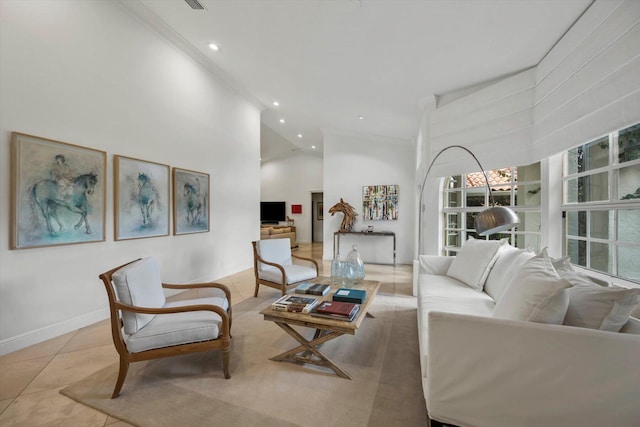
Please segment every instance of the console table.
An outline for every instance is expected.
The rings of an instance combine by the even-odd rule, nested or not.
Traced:
[[[396,235],[394,232],[386,231],[370,231],[372,232],[363,231],[359,232],[355,231],[338,231],[334,232],[333,245],[333,256],[335,260],[336,254],[336,247],[339,248],[341,235],[356,235],[376,237],[393,237],[393,264],[396,265]]]

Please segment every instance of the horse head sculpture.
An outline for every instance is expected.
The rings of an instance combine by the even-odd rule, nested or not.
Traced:
[[[354,208],[350,204],[346,202],[341,198],[339,203],[336,204],[329,209],[329,213],[333,216],[335,213],[340,212],[344,214],[344,216],[340,226],[340,231],[351,231],[353,227],[357,214]]]

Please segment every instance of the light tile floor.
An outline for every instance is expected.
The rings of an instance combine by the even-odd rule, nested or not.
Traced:
[[[59,390],[99,370],[118,362],[118,356],[112,343],[109,321],[105,320],[97,323],[18,351],[0,357],[0,426],[77,426],[88,427],[99,426],[122,427],[130,425],[72,400],[60,394]],[[367,278],[383,281],[387,293],[410,295],[412,279],[411,267],[406,265],[391,266],[367,265]],[[249,269],[218,280],[230,288],[233,304],[253,296],[255,283],[253,269]],[[301,244],[296,255],[317,259],[320,265],[320,275],[330,276],[330,261],[322,261],[322,243]]]

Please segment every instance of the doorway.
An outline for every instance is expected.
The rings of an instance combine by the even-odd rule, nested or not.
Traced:
[[[312,242],[323,242],[323,221],[324,215],[323,196],[323,192],[311,192],[311,228]]]

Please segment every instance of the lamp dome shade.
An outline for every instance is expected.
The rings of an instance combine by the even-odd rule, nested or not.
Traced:
[[[484,236],[508,230],[518,225],[519,221],[517,214],[512,210],[506,207],[500,206],[492,206],[479,213],[475,218],[475,227],[476,231],[479,235]]]

